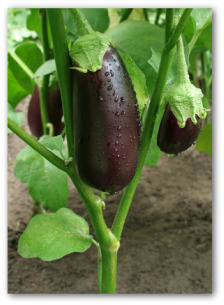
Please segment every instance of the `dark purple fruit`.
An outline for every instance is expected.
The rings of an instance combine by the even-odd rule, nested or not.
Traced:
[[[77,169],[81,179],[87,184],[92,187],[102,191],[112,193],[122,189],[130,182],[134,175],[137,167],[139,154],[140,140],[140,122],[139,111],[135,92],[131,80],[124,64],[116,49],[110,46],[108,50],[104,55],[102,68],[96,72],[89,71],[85,74],[73,69],[73,95],[74,117],[75,151]]]
[[[61,122],[61,121],[63,114],[61,97],[60,90],[58,84],[57,84],[49,91],[48,96],[48,113],[50,122],[54,125],[54,134],[55,136],[61,134],[62,131],[64,127],[64,123]],[[39,88],[36,86],[29,105],[28,112],[28,124],[33,135],[39,138],[43,135],[43,127],[41,117],[40,103]]]
[[[189,117],[187,120],[184,128],[180,128],[178,125],[177,120],[170,108],[171,107],[167,104],[160,126],[157,138],[157,145],[159,146],[160,150],[168,154],[177,154],[187,149],[194,143],[198,136],[201,128],[202,120],[196,115],[197,122],[196,126]]]

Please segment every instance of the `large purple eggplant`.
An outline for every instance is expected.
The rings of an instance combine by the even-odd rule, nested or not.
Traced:
[[[167,104],[160,126],[157,138],[157,143],[160,149],[164,152],[168,154],[177,154],[184,151],[190,147],[194,143],[198,136],[201,128],[202,120],[196,115],[197,122],[196,126],[189,117],[184,128],[180,128],[177,122],[177,120],[170,108],[169,104]]]
[[[112,193],[122,189],[130,182],[134,175],[138,164],[141,131],[139,111],[135,92],[131,80],[124,64],[116,49],[110,45],[108,50],[104,55],[102,68],[96,72],[92,72],[82,73],[73,69],[73,96],[74,118],[75,150],[76,163],[78,172],[82,180],[87,184],[92,187],[102,191]]]
[[[58,84],[57,84],[49,91],[48,96],[48,113],[50,122],[53,123],[54,127],[54,134],[55,136],[61,134],[62,131],[64,127],[64,123],[61,122],[63,113],[62,106],[61,96],[60,91]],[[31,98],[28,110],[28,124],[33,135],[39,138],[43,135],[43,127],[41,117],[40,103],[39,88],[36,86],[34,90],[33,94]]]

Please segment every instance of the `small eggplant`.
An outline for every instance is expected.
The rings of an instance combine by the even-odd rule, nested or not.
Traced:
[[[64,127],[64,123],[61,122],[61,121],[63,114],[61,97],[60,90],[58,84],[56,84],[53,88],[49,90],[48,97],[48,113],[50,122],[54,125],[54,135],[60,135]],[[34,90],[33,94],[31,98],[28,110],[28,124],[31,131],[33,135],[39,138],[43,135],[43,127],[41,117],[40,101],[39,88],[36,86]]]
[[[171,110],[169,104],[167,104],[163,117],[161,121],[160,126],[158,133],[157,140],[157,145],[159,146],[160,150],[168,154],[177,154],[184,151],[190,147],[195,141],[199,135],[202,123],[202,119],[195,115],[197,122],[195,125],[190,118],[187,119],[185,127],[180,128],[178,124],[175,116]]]
[[[104,192],[113,193],[122,189],[132,180],[137,168],[139,155],[141,127],[138,105],[135,92],[130,77],[120,56],[114,47],[110,46],[108,50],[105,54],[103,60],[102,68],[95,72],[82,73],[74,69],[73,72],[73,100],[74,122],[75,148],[75,156],[77,169],[80,177],[87,185]]]

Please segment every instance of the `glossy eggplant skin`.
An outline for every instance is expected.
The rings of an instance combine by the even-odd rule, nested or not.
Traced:
[[[61,97],[60,90],[58,84],[57,84],[49,91],[48,96],[48,113],[50,122],[53,123],[54,127],[54,134],[55,136],[61,134],[62,131],[64,127],[64,123],[61,122],[61,121],[63,114]],[[38,138],[40,138],[43,134],[43,127],[41,118],[40,101],[39,88],[36,86],[35,88],[29,104],[28,113],[28,124],[32,134]]]
[[[177,120],[170,108],[169,104],[167,104],[163,117],[161,121],[159,131],[157,137],[157,145],[159,146],[160,150],[168,154],[177,154],[184,151],[190,147],[194,143],[197,138],[199,134],[201,129],[202,121],[198,116],[196,116],[197,120],[197,125],[193,124],[190,118],[187,119],[186,124],[184,128],[180,128],[178,125]]]
[[[73,69],[73,98],[74,120],[75,150],[75,156],[77,169],[80,177],[87,185],[104,192],[113,193],[122,189],[130,182],[134,175],[138,164],[141,131],[139,111],[135,92],[130,77],[122,60],[116,49],[109,45],[108,51],[104,55],[102,68],[96,72],[89,71],[85,74]]]

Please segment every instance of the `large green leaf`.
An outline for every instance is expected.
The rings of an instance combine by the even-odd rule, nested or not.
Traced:
[[[18,253],[25,258],[30,258],[37,257],[45,261],[50,261],[58,259],[73,252],[84,252],[92,245],[92,236],[89,235],[89,227],[85,219],[77,215],[69,209],[62,208],[54,214],[50,214],[38,215],[32,218],[26,230],[20,237],[18,247]]]
[[[8,64],[9,68],[17,81],[27,92],[32,93],[35,87],[35,83],[32,78],[33,78],[33,74],[42,63],[43,61],[43,56],[41,51],[37,44],[33,42],[27,42],[18,46],[13,50],[8,53]]]
[[[143,21],[128,20],[121,23],[107,31],[107,35],[111,38],[117,48],[118,48],[129,54],[134,60],[137,64],[139,58],[145,59],[145,62],[149,60],[152,54],[151,51],[151,47],[155,50],[162,51],[164,40],[164,30],[159,28],[160,27],[150,24],[149,22]]]
[[[32,94],[33,91],[35,87],[35,84],[32,78],[33,77],[33,73],[29,68],[17,55],[14,51],[9,51],[8,54],[8,65],[10,69],[17,81],[27,92]]]
[[[17,80],[9,67],[8,68],[8,101],[12,106],[14,109],[18,103],[30,93],[22,87]]]
[[[152,51],[153,50],[158,53],[160,59],[164,41],[164,30],[160,28],[145,21],[127,20],[108,30],[107,34],[111,39],[117,49],[125,53],[129,54],[136,64],[142,71],[145,75],[149,95],[151,96],[152,91],[155,81],[157,73],[154,69],[149,61],[153,54]]]
[[[196,142],[196,148],[198,151],[207,153],[212,156],[212,123],[207,123],[202,129]]]
[[[24,114],[21,112],[15,112],[15,111],[11,104],[8,103],[8,117],[17,124],[17,125],[21,127],[23,123],[24,118]],[[8,133],[11,133],[11,131],[8,127]]]
[[[33,73],[37,70],[37,68],[41,66],[43,62],[43,55],[41,50],[37,44],[33,42],[29,41],[31,42],[27,42],[20,45],[15,49],[15,52],[17,55],[26,65]]]
[[[60,208],[66,206],[68,198],[69,193],[67,177],[66,173],[60,170],[44,158],[37,152],[28,146],[21,150],[17,156],[17,162],[15,168],[15,175],[18,179],[27,184],[28,188],[30,194],[34,200],[41,203],[48,208],[56,212]],[[55,147],[55,141],[54,137],[48,137],[48,139],[44,138],[39,141],[44,145],[47,146]],[[56,150],[51,150],[56,154],[60,156],[60,151]],[[57,141],[63,141],[61,136],[61,138],[56,137]],[[62,144],[57,144],[59,148]]]

